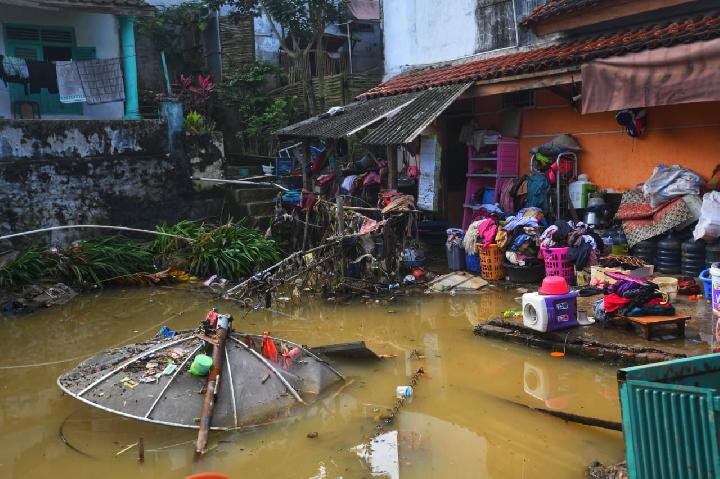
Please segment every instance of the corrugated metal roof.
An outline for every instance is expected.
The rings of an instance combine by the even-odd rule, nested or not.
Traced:
[[[463,93],[474,83],[468,81],[467,83],[438,87],[423,91],[419,97],[406,107],[390,117],[387,121],[369,133],[361,142],[365,144],[387,145],[408,143],[412,141]]]
[[[376,122],[389,114],[413,101],[422,92],[413,92],[404,94],[359,101],[344,106],[342,113],[331,116],[324,117],[325,115],[316,116],[276,131],[279,136],[307,138],[325,138],[338,139],[351,135]]]

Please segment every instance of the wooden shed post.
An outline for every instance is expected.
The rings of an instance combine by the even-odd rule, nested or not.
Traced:
[[[311,179],[309,168],[311,164],[310,145],[309,140],[303,140],[303,154],[304,160],[302,166],[303,189],[304,189],[310,192],[312,190]]]
[[[396,145],[386,145],[386,152],[388,167],[387,188],[390,190],[397,190],[397,179],[398,175],[397,164],[397,149]]]

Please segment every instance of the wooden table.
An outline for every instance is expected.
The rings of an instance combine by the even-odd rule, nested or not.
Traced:
[[[685,321],[691,319],[691,316],[674,315],[672,316],[652,316],[630,317],[626,317],[626,319],[642,327],[644,338],[648,341],[659,327],[671,325],[675,325],[677,334],[678,337],[683,338],[685,331]]]

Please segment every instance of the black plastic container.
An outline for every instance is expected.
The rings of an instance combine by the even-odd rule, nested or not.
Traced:
[[[681,243],[670,234],[666,238],[659,240],[657,244],[655,263],[655,270],[662,273],[671,274],[679,274],[681,271]]]
[[[691,239],[682,243],[681,266],[682,274],[688,276],[697,277],[705,268],[705,263],[706,245],[704,240],[695,241]]]
[[[634,245],[631,249],[630,254],[635,257],[639,258],[647,264],[654,264],[656,253],[656,241],[652,239],[648,239],[640,242]]]
[[[713,264],[711,263],[720,262],[720,241],[714,241],[716,242],[706,244],[705,253],[705,260],[706,268],[708,268]]]
[[[505,261],[504,264],[510,281],[520,283],[541,283],[545,275],[545,267],[543,263],[539,263],[534,265],[519,266]]]

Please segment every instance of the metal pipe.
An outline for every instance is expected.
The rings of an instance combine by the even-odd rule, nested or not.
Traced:
[[[65,226],[57,226],[33,230],[21,233],[17,233],[1,236],[0,235],[0,240],[4,240],[12,238],[46,232],[66,229],[83,228],[108,229],[124,231],[137,232],[172,237],[184,240],[191,243],[195,241],[192,239],[177,235],[163,232],[126,227],[102,225],[67,225]]]
[[[257,186],[272,186],[277,188],[283,191],[289,191],[289,189],[276,183],[268,182],[256,182],[244,180],[229,180],[212,178],[196,177],[191,176],[190,179],[196,181],[202,181],[219,183],[232,184],[242,185]]]

